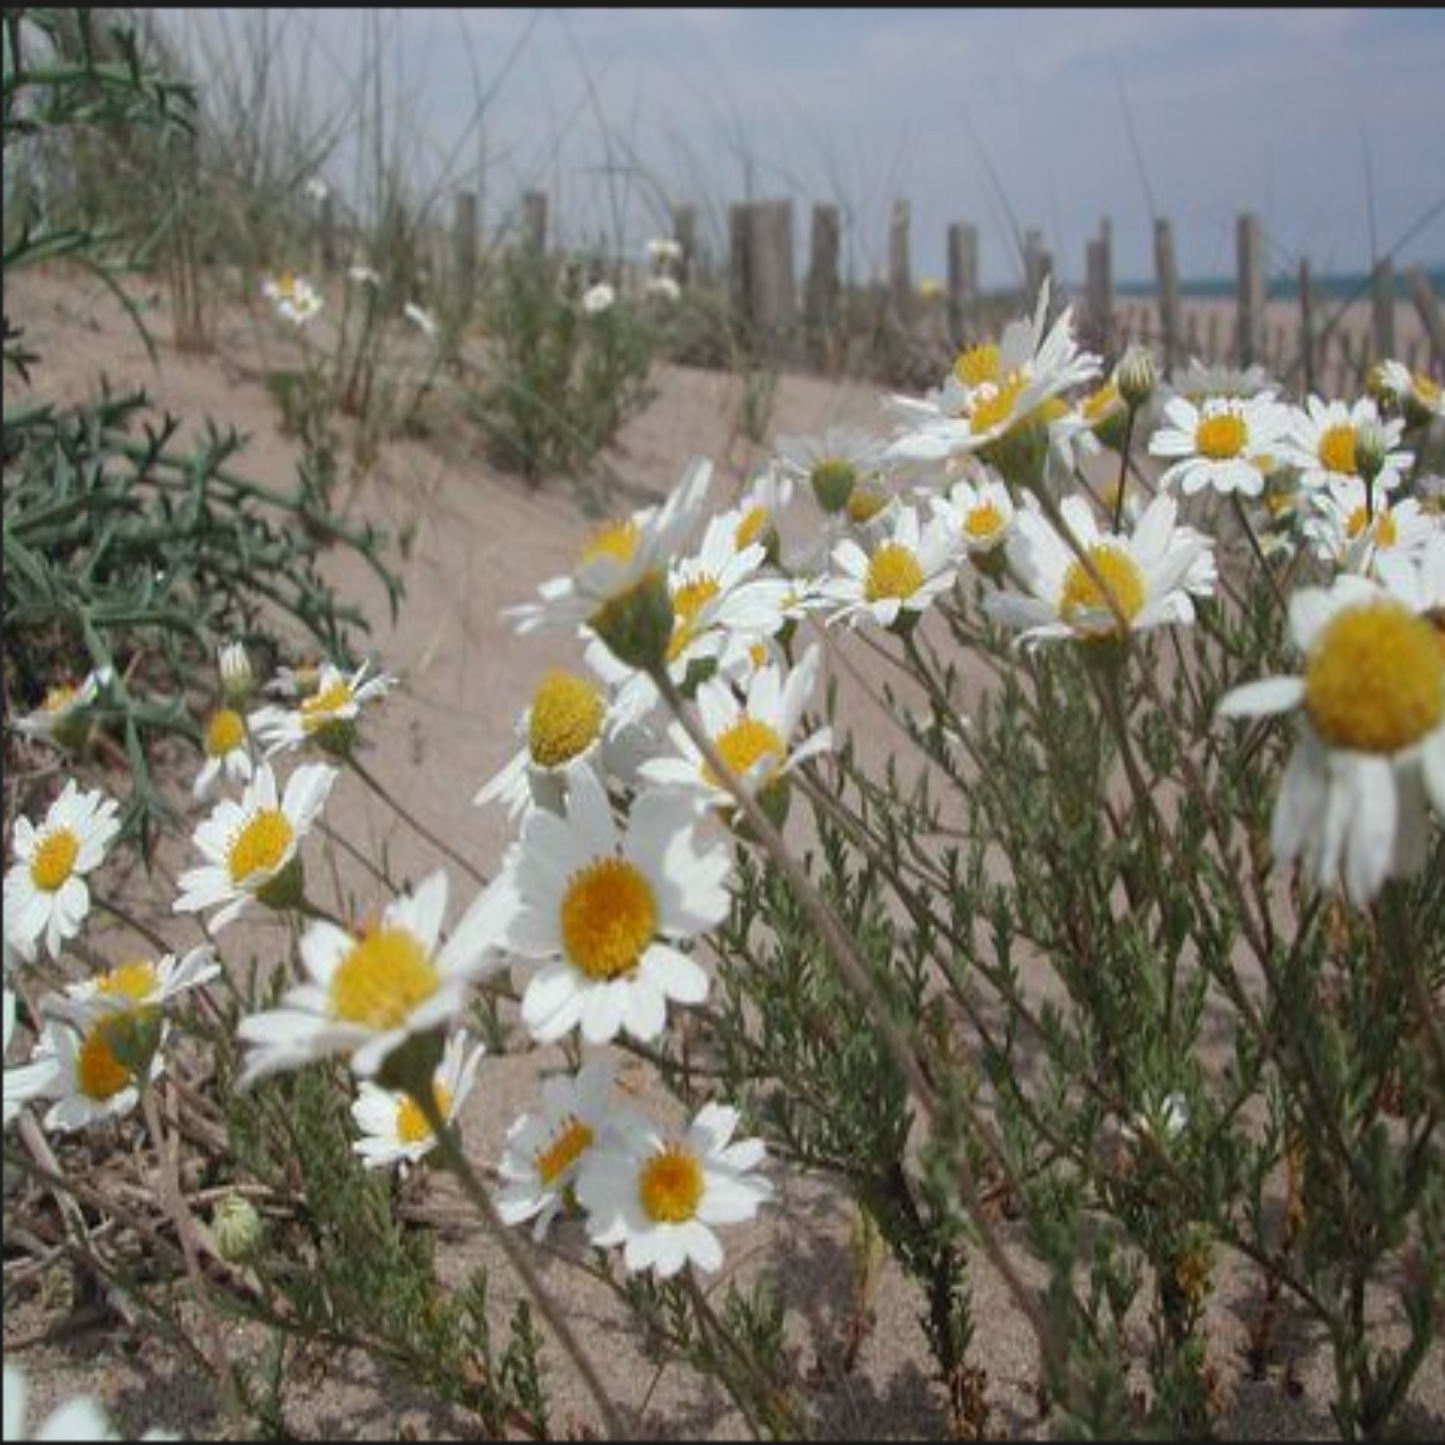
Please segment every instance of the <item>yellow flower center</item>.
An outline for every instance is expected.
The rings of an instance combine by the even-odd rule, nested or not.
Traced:
[[[337,714],[352,702],[353,696],[350,685],[345,679],[338,679],[323,690],[308,698],[302,700],[300,707],[303,731],[309,735],[319,731],[335,720]]]
[[[744,550],[758,540],[770,522],[769,509],[763,506],[755,506],[749,510],[739,523],[734,533],[734,544],[737,551]]]
[[[1321,438],[1318,449],[1319,460],[1329,472],[1352,476],[1358,475],[1357,452],[1357,435],[1353,424],[1341,423],[1330,427]]]
[[[207,756],[221,759],[243,745],[246,735],[245,724],[241,715],[233,709],[220,709],[213,715],[208,725],[204,745]]]
[[[639,534],[636,522],[629,519],[623,522],[611,524],[595,532],[585,544],[582,553],[582,562],[586,563],[605,556],[621,564],[630,562],[636,550]]]
[[[1000,380],[1001,359],[999,348],[993,344],[985,344],[965,350],[956,358],[953,368],[954,377],[967,388],[973,389],[985,384],[995,384]]]
[[[532,759],[539,767],[552,768],[561,766],[584,752],[598,736],[607,709],[599,691],[583,678],[562,670],[554,670],[544,676],[535,693],[529,722],[528,747]]]
[[[1386,511],[1376,515],[1373,520],[1373,537],[1377,547],[1389,549],[1398,543],[1398,527],[1392,512]],[[1350,540],[1359,539],[1371,526],[1371,519],[1363,504],[1352,512],[1346,524],[1346,534]]]
[[[1441,386],[1431,378],[1422,373],[1417,372],[1412,375],[1413,388],[1418,399],[1428,406],[1433,407],[1437,406],[1441,400],[1442,393]]]
[[[1351,607],[1330,622],[1309,656],[1305,678],[1305,707],[1316,730],[1326,742],[1341,748],[1375,754],[1391,754],[1413,745],[1437,728],[1445,716],[1445,657],[1431,626],[1394,601],[1384,600]]]
[[[134,960],[112,969],[97,982],[97,992],[112,998],[120,997],[139,1003],[152,996],[159,987],[159,979],[154,965],[147,960]]]
[[[1089,396],[1083,403],[1082,410],[1084,417],[1091,426],[1095,426],[1105,419],[1119,407],[1121,399],[1116,384],[1110,380]]]
[[[864,586],[865,599],[871,603],[889,599],[902,601],[914,595],[923,585],[924,578],[921,565],[915,553],[905,545],[898,543],[888,543],[880,546],[870,559]]]
[[[1248,443],[1248,428],[1243,418],[1233,410],[1223,410],[1201,418],[1196,429],[1196,449],[1200,455],[1214,461],[1229,460],[1240,456]]]
[[[413,1011],[436,993],[442,977],[421,941],[407,929],[387,926],[359,938],[334,973],[330,983],[330,1005],[332,1017],[379,1033],[400,1027]]]
[[[294,830],[284,812],[278,809],[262,809],[242,827],[231,842],[228,853],[228,867],[233,884],[242,885],[256,874],[270,874],[279,867],[294,839]]]
[[[717,748],[731,771],[741,777],[763,758],[770,757],[776,760],[767,772],[772,773],[785,755],[785,743],[774,727],[744,714],[715,739]],[[707,781],[715,786],[721,786],[720,779],[715,776],[710,768],[704,765],[703,774]]]
[[[850,520],[859,525],[864,524],[876,516],[888,505],[889,497],[885,494],[858,487],[850,494],[846,509]]]
[[[676,661],[694,639],[697,619],[704,607],[719,594],[719,584],[710,574],[701,574],[696,578],[680,585],[672,595],[674,627],[668,650],[668,662]]]
[[[58,891],[71,877],[80,849],[80,840],[70,828],[60,827],[46,835],[36,849],[30,864],[32,881],[37,888],[52,893]]]
[[[407,1094],[398,1105],[395,1124],[397,1137],[402,1144],[411,1145],[422,1143],[433,1137],[431,1126],[422,1110],[411,1096]],[[442,1117],[446,1118],[452,1103],[451,1091],[436,1083],[433,1088],[433,1096],[438,1110]]]
[[[1134,561],[1122,550],[1106,543],[1098,543],[1088,549],[1089,560],[1113,597],[1113,607],[1103,591],[1078,558],[1074,560],[1066,573],[1059,605],[1061,618],[1072,625],[1080,625],[1084,614],[1103,611],[1112,617],[1116,608],[1126,622],[1132,622],[1142,609],[1146,599],[1145,583]],[[1103,631],[1126,630],[1111,619],[1102,624]]]
[[[131,1073],[118,1059],[109,1041],[111,1019],[102,1019],[85,1034],[77,1056],[77,1081],[82,1092],[91,1100],[102,1103],[114,1097],[131,1083]]]
[[[991,500],[984,500],[969,510],[964,519],[964,530],[968,537],[976,541],[983,541],[995,539],[1006,527],[1007,521],[1001,509]]]
[[[69,708],[80,695],[80,690],[77,686],[61,684],[49,689],[42,704],[42,711],[52,716]]]
[[[594,1131],[586,1124],[572,1116],[568,1116],[563,1126],[546,1148],[538,1151],[533,1159],[542,1184],[550,1188],[568,1171],[594,1142]]]
[[[643,1206],[650,1218],[659,1223],[685,1223],[695,1216],[704,1191],[703,1171],[698,1161],[680,1145],[672,1145],[656,1154],[644,1165],[639,1180],[639,1192]]]
[[[976,436],[1002,426],[1012,418],[1019,398],[1024,388],[1025,380],[1021,372],[1016,371],[996,387],[992,387],[975,402],[970,418],[970,430]]]
[[[599,860],[576,874],[570,881],[561,905],[561,933],[566,952],[572,963],[592,980],[609,980],[632,973],[657,930],[657,908],[654,893],[646,877],[633,864],[617,857]]]

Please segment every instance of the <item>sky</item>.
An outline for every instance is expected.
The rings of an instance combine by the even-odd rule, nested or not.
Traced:
[[[412,10],[172,12],[200,64],[233,72],[263,41],[314,118],[347,116],[321,173],[344,193],[356,191],[356,146],[378,78],[393,152],[417,187],[481,186],[488,222],[501,225],[527,187],[547,190],[563,242],[640,248],[646,236],[666,232],[669,201],[693,202],[720,246],[730,201],[792,196],[801,251],[813,202],[839,203],[845,214],[845,262],[857,279],[882,271],[893,199],[911,202],[915,276],[942,275],[947,224],[964,219],[980,226],[982,282],[995,287],[1018,279],[1017,231],[1042,229],[1065,279],[1081,278],[1086,241],[1109,216],[1120,280],[1152,275],[1152,216],[1171,218],[1182,272],[1189,279],[1232,274],[1237,213],[1254,209],[1264,221],[1273,268],[1288,271],[1307,253],[1318,272],[1356,271],[1398,246],[1398,262],[1445,263],[1445,13],[1425,10],[569,10]]]

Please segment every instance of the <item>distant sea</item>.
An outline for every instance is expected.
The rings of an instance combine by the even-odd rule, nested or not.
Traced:
[[[1366,298],[1370,293],[1370,278],[1367,272],[1312,276],[1312,289],[1318,297],[1341,301],[1351,297]],[[1206,300],[1218,299],[1233,300],[1236,295],[1236,278],[1229,276],[1181,281],[1183,299]],[[1298,295],[1297,275],[1279,275],[1268,282],[1268,295],[1270,300],[1290,300]],[[1157,282],[1152,279],[1143,281],[1116,281],[1116,295],[1128,298],[1154,297],[1157,293]],[[1425,272],[1437,294],[1445,297],[1445,265],[1424,267]],[[1410,299],[1408,284],[1401,267],[1396,274],[1396,297],[1404,302]]]

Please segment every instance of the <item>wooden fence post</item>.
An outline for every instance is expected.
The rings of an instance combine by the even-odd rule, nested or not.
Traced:
[[[672,217],[673,237],[681,251],[677,277],[680,284],[686,286],[694,280],[698,270],[697,235],[697,211],[695,205],[679,204],[673,208]]]
[[[1372,329],[1375,358],[1379,360],[1393,358],[1396,354],[1395,303],[1395,276],[1393,264],[1387,257],[1376,263],[1371,277],[1372,305]]]
[[[1266,291],[1265,259],[1263,230],[1258,217],[1252,213],[1244,213],[1237,220],[1237,258],[1238,266],[1237,299],[1238,312],[1237,355],[1239,365],[1247,367],[1262,360]]]
[[[1181,318],[1181,296],[1178,266],[1171,221],[1159,217],[1155,223],[1155,254],[1159,299],[1159,312],[1165,373],[1171,373],[1180,364]]]
[[[452,270],[452,289],[454,302],[463,311],[469,309],[474,298],[477,270],[478,248],[478,195],[473,190],[460,190],[455,197],[451,266]]]
[[[1442,316],[1440,303],[1423,268],[1418,265],[1411,265],[1407,271],[1407,277],[1414,302],[1429,340],[1437,366],[1445,367],[1445,320]]]
[[[523,214],[522,243],[525,248],[539,255],[545,254],[547,247],[548,215],[548,202],[546,194],[538,191],[527,191],[523,197]]]
[[[889,231],[889,274],[890,306],[895,324],[907,329],[911,322],[914,310],[914,299],[911,268],[911,204],[905,199],[896,199],[893,204]]]
[[[957,345],[968,335],[978,297],[978,227],[968,223],[952,223],[947,230],[949,324],[952,342]]]
[[[1316,374],[1319,369],[1317,361],[1311,266],[1308,258],[1302,258],[1299,265],[1298,279],[1300,308],[1300,361],[1303,387],[1306,397],[1316,391]]]
[[[1114,347],[1114,313],[1115,297],[1112,258],[1112,224],[1106,218],[1101,224],[1098,239],[1088,241],[1086,249],[1086,298],[1089,332],[1093,348],[1105,355],[1111,354]]]
[[[730,210],[731,261],[730,270],[734,302],[744,322],[749,345],[761,354],[778,355],[786,351],[797,316],[797,300],[793,256],[792,203],[788,199],[735,205]]]
[[[813,365],[826,368],[831,366],[839,318],[841,230],[841,220],[838,208],[831,204],[815,203],[812,213],[810,248],[810,262],[805,285],[804,324],[809,359]]]

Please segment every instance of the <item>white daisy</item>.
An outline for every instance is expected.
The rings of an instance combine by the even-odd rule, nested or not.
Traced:
[[[1177,503],[1162,493],[1149,504],[1132,533],[1101,532],[1091,507],[1079,496],[1067,498],[1061,508],[1065,522],[1113,597],[1113,603],[1070,546],[1033,504],[1019,511],[1008,547],[1009,560],[1027,592],[1003,590],[985,599],[987,611],[1007,626],[1022,628],[1020,642],[1035,642],[1050,639],[1101,640],[1172,623],[1192,623],[1194,612],[1190,594],[1209,595],[1216,576],[1210,541],[1197,531],[1177,525]]]
[[[193,785],[193,796],[200,801],[206,798],[217,778],[223,775],[228,782],[243,784],[251,779],[253,766],[245,717],[232,707],[222,707],[212,714],[205,729],[203,748],[206,760]]]
[[[1290,425],[1289,412],[1266,394],[1254,399],[1212,398],[1199,404],[1178,395],[1165,403],[1164,424],[1151,437],[1149,454],[1171,461],[1158,483],[1162,489],[1178,484],[1187,496],[1208,488],[1225,495],[1235,493],[1256,498],[1263,490],[1265,471],[1272,470]]]
[[[1009,489],[998,479],[991,477],[975,483],[968,480],[959,481],[946,497],[934,500],[935,515],[943,519],[968,555],[975,560],[998,551],[1008,541],[1015,516],[1015,509]]]
[[[267,279],[262,284],[263,295],[272,303],[278,317],[299,328],[308,325],[322,309],[323,300],[320,294],[305,278],[287,272]]]
[[[1032,319],[1016,319],[1005,330],[999,343],[979,345],[960,354],[944,384],[920,400],[894,396],[891,404],[902,430],[889,449],[888,457],[902,462],[929,465],[991,448],[1037,421],[1052,423],[1065,419],[1067,410],[1059,400],[1064,392],[1100,375],[1100,359],[1080,351],[1074,338],[1071,309],[1066,308],[1051,328],[1047,324],[1050,290],[1045,282]]]
[[[1357,478],[1333,482],[1310,497],[1311,515],[1302,523],[1302,533],[1313,545],[1317,556],[1343,570],[1369,576],[1374,572],[1378,559],[1390,551],[1410,556],[1419,551],[1440,528],[1440,519],[1423,510],[1417,498],[1407,498],[1391,506],[1384,490],[1368,492],[1364,482]]]
[[[153,1009],[110,1011],[93,1017],[80,1032],[60,1020],[47,1023],[41,1047],[55,1062],[55,1076],[47,1092],[56,1099],[44,1118],[45,1129],[71,1133],[130,1113],[139,1101],[138,1075],[144,1073],[152,1083],[164,1072],[163,1048],[169,1026]]]
[[[581,306],[584,313],[590,316],[600,316],[612,308],[616,300],[615,288],[606,283],[596,283],[582,295]]]
[[[603,785],[585,769],[573,777],[563,818],[540,810],[527,819],[514,869],[520,907],[507,936],[507,946],[520,956],[545,960],[521,1001],[523,1019],[539,1042],[555,1042],[579,1025],[587,1043],[606,1043],[622,1030],[643,1041],[654,1039],[664,1027],[667,1003],[699,1004],[707,994],[708,976],[676,943],[706,933],[725,919],[730,902],[726,884],[732,867],[729,846],[706,826],[693,800],[674,793],[645,792],[634,801],[626,831],[619,834]]]
[[[50,808],[39,828],[23,817],[17,817],[12,841],[16,860],[4,879],[4,929],[17,951],[32,957],[35,944],[42,939],[51,958],[58,956],[62,943],[78,934],[91,905],[86,877],[99,867],[119,830],[118,804],[98,791],[82,793],[72,778]]]
[[[3,1392],[4,1396],[3,1439],[7,1442],[33,1440],[39,1442],[61,1441],[84,1442],[116,1441],[122,1438],[112,1427],[100,1405],[89,1396],[76,1396],[64,1401],[33,1429],[27,1420],[28,1384],[22,1372],[7,1361],[3,1370]],[[179,1438],[152,1429],[140,1438],[147,1441]]]
[[[733,1108],[708,1103],[681,1137],[669,1137],[648,1121],[619,1116],[610,1141],[589,1153],[579,1176],[576,1193],[588,1213],[588,1234],[598,1247],[624,1246],[625,1267],[633,1273],[653,1269],[659,1278],[672,1278],[690,1262],[706,1272],[716,1272],[723,1263],[723,1249],[713,1227],[747,1222],[772,1195],[771,1183],[754,1172],[765,1158],[764,1144],[756,1138],[731,1143],[739,1118]]]
[[[830,427],[820,436],[782,436],[776,442],[776,466],[783,476],[809,485],[823,512],[833,514],[844,511],[857,485],[875,480],[884,466],[884,444],[867,433],[852,428]]]
[[[203,944],[191,950],[182,960],[168,953],[155,963],[148,959],[136,959],[117,966],[103,974],[68,986],[63,995],[49,997],[43,1007],[46,1014],[82,1027],[102,1015],[145,1009],[162,1010],[187,992],[200,987],[221,973],[213,947]]]
[[[325,763],[300,766],[289,779],[279,803],[275,776],[269,764],[260,764],[239,802],[225,798],[197,828],[193,839],[207,862],[180,875],[181,895],[173,906],[175,913],[199,912],[220,906],[209,926],[216,932],[234,920],[253,898],[277,908],[291,907],[301,896],[299,845],[318,818],[339,773]]]
[[[524,745],[478,792],[472,801],[479,806],[501,800],[514,821],[538,805],[560,812],[568,778],[576,768],[590,767],[603,778],[614,777],[630,783],[643,756],[650,752],[654,741],[643,720],[659,698],[648,680],[648,691],[628,686],[629,681],[645,677],[614,662],[615,695],[609,699],[607,688],[592,678],[564,669],[550,669],[540,681],[517,729]],[[611,656],[600,643],[587,650],[588,661]]]
[[[612,632],[611,623],[625,621],[628,604],[659,588],[665,594],[667,568],[678,554],[700,518],[712,476],[711,463],[701,458],[693,460],[680,484],[660,507],[645,509],[620,522],[608,524],[587,540],[574,573],[548,580],[539,589],[539,601],[507,609],[523,634],[544,626],[589,626],[596,632]],[[616,650],[614,636],[604,639]],[[665,596],[659,596],[658,606],[665,604]]]
[[[1374,379],[1379,392],[1386,396],[1403,415],[1410,425],[1417,426],[1445,416],[1445,394],[1439,382],[1423,373],[1414,371],[1396,360],[1388,360],[1381,364]]]
[[[823,727],[794,747],[790,743],[816,685],[821,659],[819,649],[814,645],[784,682],[780,667],[765,665],[753,675],[742,702],[729,685],[719,680],[706,681],[698,691],[697,708],[702,727],[734,774],[760,793],[777,792],[789,772],[800,763],[832,748],[831,729]],[[662,787],[671,786],[698,792],[710,804],[732,807],[732,795],[704,761],[700,752],[680,723],[674,723],[669,734],[675,754],[650,760],[641,767],[641,777]]]
[[[40,705],[14,722],[14,728],[27,736],[52,742],[59,746],[74,750],[83,745],[89,730],[89,714],[103,688],[108,687],[113,672],[109,667],[91,671],[79,684],[64,683],[51,687]]]
[[[682,296],[682,288],[676,279],[668,275],[650,276],[645,283],[644,290],[648,297],[662,301],[667,304],[672,305],[680,301]]]
[[[368,1080],[362,1080],[351,1113],[363,1136],[352,1146],[367,1168],[387,1168],[393,1165],[413,1166],[435,1146],[437,1140],[423,1111],[409,1094],[384,1089]],[[450,1037],[433,1081],[433,1097],[443,1118],[449,1125],[454,1122],[474,1087],[475,1078],[485,1047],[480,1043],[468,1053],[469,1036],[464,1029]]]
[[[1382,423],[1374,402],[1365,398],[1350,406],[1343,402],[1327,402],[1311,396],[1304,411],[1296,408],[1289,411],[1290,428],[1279,449],[1276,461],[1299,469],[1301,487],[1314,489],[1360,481],[1355,447],[1361,425],[1382,426],[1386,453],[1382,467],[1374,479],[1374,487],[1387,493],[1396,490],[1413,460],[1411,453],[1393,450],[1404,430],[1401,420]]]
[[[433,338],[439,333],[439,325],[435,318],[426,310],[414,302],[407,302],[403,308],[403,313],[406,318],[429,338]]]
[[[25,1103],[51,1092],[58,1077],[58,1068],[54,1057],[38,1048],[27,1063],[12,1068],[7,1064],[3,1071],[3,1123],[7,1128]],[[8,1058],[16,1023],[17,1003],[15,994],[6,987],[3,994],[3,1057]]]
[[[766,560],[765,548],[757,542],[739,550],[735,545],[736,525],[726,516],[710,522],[697,555],[679,561],[670,569],[668,589],[674,619],[665,655],[672,680],[682,686],[692,668],[714,666],[731,637],[742,634],[753,637],[774,635],[783,625],[783,604],[793,587],[787,579],[757,575]]]
[[[1262,366],[1255,364],[1245,368],[1209,363],[1194,358],[1181,370],[1177,370],[1170,376],[1169,389],[1173,394],[1201,405],[1207,401],[1217,399],[1247,400],[1255,398],[1273,399],[1279,390],[1278,384]]]
[[[594,1146],[607,1136],[614,1113],[612,1100],[614,1068],[606,1059],[585,1065],[577,1075],[550,1077],[542,1085],[541,1112],[522,1115],[510,1128],[499,1170],[506,1183],[496,1196],[497,1213],[510,1226],[535,1218],[533,1237],[540,1242],[574,1188],[580,1168]]]
[[[368,679],[369,660],[349,677],[329,662],[322,666],[316,684],[294,710],[270,706],[258,710],[249,720],[252,728],[266,749],[267,758],[311,742],[335,754],[344,754],[354,738],[356,722],[363,705],[375,698],[385,697],[396,681],[385,672]]]
[[[300,952],[307,981],[287,993],[280,1008],[244,1018],[238,1036],[251,1047],[241,1084],[335,1054],[349,1055],[352,1071],[360,1077],[374,1076],[390,1055],[408,1039],[441,1029],[461,1014],[470,986],[494,963],[494,952],[515,904],[506,875],[480,894],[442,944],[440,940],[448,890],[445,872],[437,872],[388,905],[378,925],[358,935],[326,922],[313,923],[301,939]]]
[[[680,242],[673,238],[655,237],[648,240],[645,248],[648,259],[656,265],[664,268],[681,262],[683,258],[683,248]]]
[[[1411,875],[1423,865],[1427,844],[1425,794],[1445,811],[1445,651],[1431,622],[1386,589],[1365,579],[1344,574],[1328,589],[1302,589],[1290,600],[1291,639],[1304,656],[1304,676],[1265,679],[1236,688],[1221,702],[1221,717],[1272,715],[1302,707],[1305,723],[1284,778],[1274,815],[1272,834],[1275,857],[1285,865],[1299,858],[1321,888],[1343,884],[1351,900],[1363,906],[1375,897],[1387,878]]]
[[[866,618],[885,628],[912,621],[954,584],[959,546],[948,523],[937,518],[921,526],[916,509],[900,505],[888,530],[869,553],[849,538],[839,544],[833,554],[834,573],[820,590],[839,607],[830,620],[851,619],[855,625]]]

